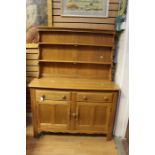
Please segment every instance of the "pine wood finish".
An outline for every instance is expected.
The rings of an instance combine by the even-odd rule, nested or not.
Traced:
[[[39,74],[40,77],[55,77],[53,76],[62,77],[87,78],[97,79],[112,80],[113,54],[114,47],[114,43],[115,31],[105,31],[95,30],[97,31],[79,29],[57,28],[43,28],[45,27],[39,29],[40,40],[39,49],[39,61],[40,65]],[[33,61],[28,63],[38,63]]]
[[[37,65],[37,61],[39,64],[38,74],[39,78],[32,80],[29,86],[31,90],[31,99],[33,120],[34,132],[34,136],[37,137],[40,132],[45,131],[55,132],[72,133],[102,134],[106,134],[109,141],[112,137],[112,132],[119,89],[117,85],[112,81],[113,57],[114,43],[115,33],[114,31],[86,30],[82,29],[54,28],[50,28],[40,27],[39,32],[40,43],[39,44],[39,51],[37,55],[27,55],[28,58],[33,58],[33,61],[28,60],[28,64]],[[36,68],[30,69],[35,70]]]
[[[112,137],[112,131],[114,120],[114,115],[116,107],[116,103],[118,94],[118,89],[117,85],[112,82],[108,81],[100,80],[82,79],[81,78],[79,82],[75,77],[75,79],[71,78],[42,78],[38,79],[34,79],[29,85],[31,88],[33,116],[35,122],[34,129],[35,127],[34,134],[37,138],[38,133],[42,131],[60,132],[71,133],[85,133],[89,134],[93,133],[106,134],[109,141]]]
[[[34,78],[38,77],[39,73],[38,61],[39,55],[38,44],[27,44],[26,47],[26,87]],[[28,88],[26,90],[26,110],[27,112],[31,112],[30,97],[30,92]]]

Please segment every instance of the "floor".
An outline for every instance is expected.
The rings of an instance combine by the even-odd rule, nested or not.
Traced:
[[[51,134],[46,134],[42,135],[39,139],[33,138],[32,125],[30,121],[28,121],[27,126],[27,130],[26,137],[27,143],[26,145],[27,155],[118,155],[118,151],[115,144],[114,140],[110,141],[106,141],[106,138],[103,136],[97,136],[79,135]]]

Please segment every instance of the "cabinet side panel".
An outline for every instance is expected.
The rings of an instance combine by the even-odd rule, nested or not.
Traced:
[[[33,88],[30,89],[31,103],[32,117],[33,128],[34,136],[35,137],[37,137],[38,133],[38,117],[37,110],[37,106],[35,98],[36,98],[35,95],[35,89]]]
[[[112,104],[110,117],[108,130],[107,139],[107,140],[111,140],[112,139],[112,135],[114,123],[115,117],[116,109],[118,98],[118,92],[115,92],[114,94],[113,103]]]

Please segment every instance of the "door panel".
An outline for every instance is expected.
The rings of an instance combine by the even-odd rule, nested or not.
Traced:
[[[77,109],[78,113],[78,124],[82,126],[88,127],[91,126],[93,118],[93,106],[89,105],[85,104],[87,105],[83,104],[84,105],[79,104],[77,107],[78,111]]]
[[[77,115],[76,124],[76,130],[83,130],[94,131],[107,132],[108,128],[109,117],[110,113],[111,105],[110,103],[91,103],[81,102],[77,102],[77,107],[76,111]]]
[[[70,123],[69,124],[70,120],[70,104],[69,102],[57,101],[45,101],[47,102],[39,103],[38,102],[39,106],[39,112],[38,110],[39,116],[39,124],[40,128],[43,128],[49,130],[56,129],[65,130],[69,129]]]

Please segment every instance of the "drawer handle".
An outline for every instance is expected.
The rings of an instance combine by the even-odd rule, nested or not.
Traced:
[[[104,100],[107,101],[108,101],[108,97],[104,97]]]
[[[76,118],[77,114],[76,113],[72,113],[72,117]]]
[[[41,96],[40,99],[41,102],[45,101],[44,100],[44,96]]]
[[[66,98],[65,94],[62,98],[64,101]]]
[[[87,96],[83,96],[84,101],[85,100],[88,100]]]
[[[103,59],[105,57],[101,56],[100,55],[100,59]]]

